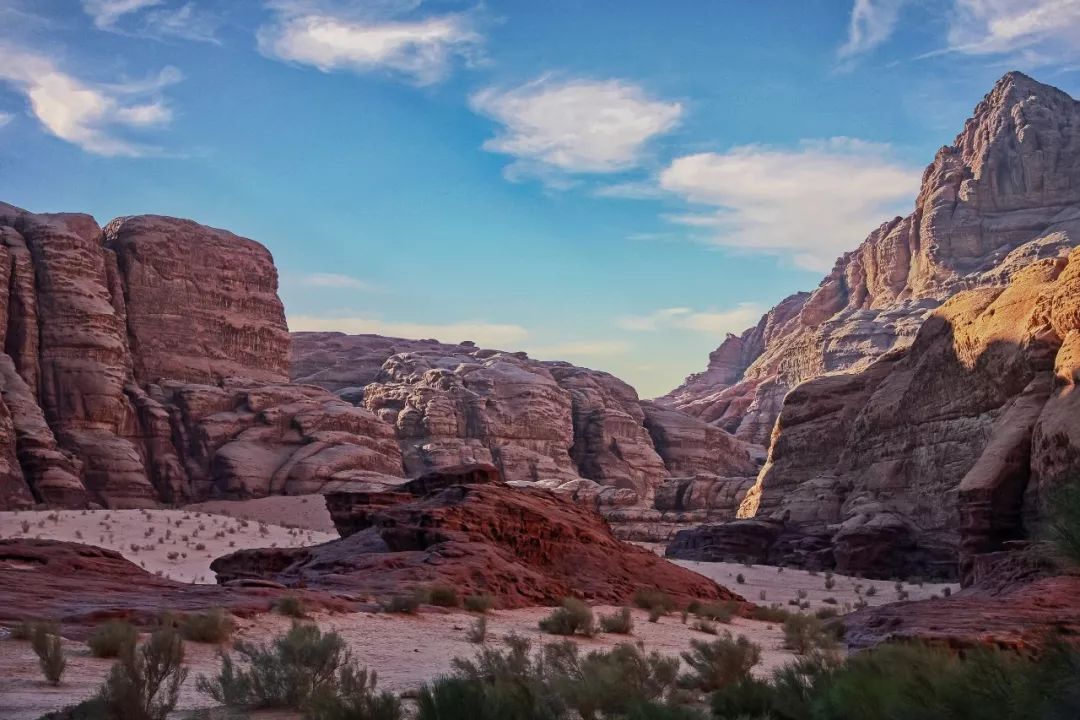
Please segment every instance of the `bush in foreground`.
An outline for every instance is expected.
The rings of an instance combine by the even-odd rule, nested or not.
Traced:
[[[87,641],[92,655],[99,658],[115,658],[134,649],[138,639],[138,630],[130,623],[123,620],[110,620],[95,629]]]
[[[680,686],[710,692],[738,682],[749,676],[750,669],[760,662],[761,648],[744,636],[733,637],[730,632],[726,632],[715,641],[690,640],[691,650],[680,654],[690,671],[679,677]]]
[[[302,598],[294,595],[284,595],[275,602],[274,608],[279,614],[297,619],[302,619],[307,617],[307,608]]]
[[[38,658],[40,668],[47,681],[53,685],[59,685],[67,664],[62,642],[58,629],[55,624],[47,623],[37,623],[33,627],[30,639],[32,648]]]
[[[474,612],[483,614],[488,612],[494,606],[494,599],[489,594],[480,594],[476,595],[469,595],[464,598],[463,603],[464,609],[470,612]]]
[[[219,644],[228,640],[235,630],[236,625],[231,615],[219,608],[203,612],[193,613],[186,616],[180,624],[180,632],[183,638],[193,642],[213,644]]]
[[[574,598],[565,598],[560,607],[553,611],[550,615],[539,622],[539,628],[544,632],[557,635],[570,635],[579,634],[592,637],[596,632],[592,610],[583,602]]]
[[[99,693],[99,700],[107,718],[119,720],[165,720],[176,706],[180,688],[187,676],[187,668],[183,666],[184,654],[183,640],[171,625],[163,625],[140,647],[131,646],[122,653],[119,661],[112,668]]]
[[[605,633],[630,635],[633,631],[633,618],[629,608],[623,607],[614,613],[609,615],[600,615],[599,622],[601,631]]]

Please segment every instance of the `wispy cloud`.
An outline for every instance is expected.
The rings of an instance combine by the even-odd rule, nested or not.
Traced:
[[[217,33],[221,25],[221,19],[218,15],[202,8],[194,2],[168,3],[164,0],[82,0],[82,6],[85,13],[91,17],[95,26],[100,30],[143,37],[158,38],[174,37],[188,40],[218,43]]]
[[[48,132],[91,153],[100,155],[136,157],[160,152],[160,148],[131,141],[117,133],[122,130],[141,129],[165,125],[172,119],[171,110],[160,96],[161,89],[180,80],[182,76],[176,68],[168,67],[147,81],[133,83],[95,84],[85,82],[61,70],[53,59],[27,50],[0,44],[0,81],[14,88],[25,96],[34,115]]]
[[[838,56],[842,59],[849,59],[874,49],[890,38],[896,28],[901,8],[907,0],[855,0],[850,17],[847,40],[838,50]]]
[[[403,19],[393,16],[420,3],[370,3],[362,5],[347,5],[279,0],[270,5],[276,12],[276,19],[260,28],[257,35],[260,51],[268,57],[314,67],[324,72],[343,70],[361,73],[384,70],[407,78],[419,85],[436,83],[447,76],[456,60],[472,62],[478,58],[483,36],[476,30],[473,16],[468,13],[449,14]]]
[[[335,331],[353,334],[376,334],[388,336],[417,339],[434,338],[444,342],[456,342],[471,340],[482,346],[497,348],[509,348],[517,346],[528,336],[527,330],[519,325],[492,323],[482,320],[469,320],[441,324],[437,323],[419,323],[390,321],[370,316],[340,316],[288,315],[288,323],[291,331]]]
[[[677,329],[713,335],[722,335],[726,333],[737,333],[754,324],[763,312],[763,308],[755,303],[740,303],[734,308],[722,310],[697,311],[687,307],[663,308],[644,315],[625,315],[616,319],[616,325],[622,329],[637,332],[652,332],[664,330]]]
[[[165,0],[83,0],[82,5],[84,12],[92,18],[96,27],[103,30],[111,30],[115,28],[119,20],[125,16],[133,14],[150,7],[161,5]]]
[[[474,94],[470,99],[474,110],[497,121],[502,127],[498,134],[484,143],[485,150],[513,156],[516,160],[509,170],[511,176],[577,173],[610,173],[638,166],[650,140],[672,129],[678,122],[683,110],[681,103],[653,99],[640,86],[620,80],[557,79],[545,76],[535,81],[509,90],[489,88]]]
[[[331,273],[311,273],[299,277],[300,284],[310,287],[316,287],[338,289],[346,289],[372,292],[378,290],[375,286],[363,280],[346,275]]]
[[[708,209],[675,216],[671,220],[696,229],[707,243],[748,251],[791,256],[796,265],[813,270],[827,270],[838,255],[855,247],[874,227],[908,207],[919,185],[921,171],[892,158],[889,146],[850,138],[836,138],[820,141],[804,141],[796,150],[756,145],[737,147],[725,153],[703,153],[676,158],[660,175],[660,186]]]
[[[1031,65],[1040,65],[1072,60],[1080,57],[1080,0],[956,0],[948,32],[948,46],[944,51],[973,55],[1013,55]]]

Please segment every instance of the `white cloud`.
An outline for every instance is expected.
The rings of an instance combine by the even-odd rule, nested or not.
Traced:
[[[1080,56],[1080,0],[956,0],[948,32],[948,51],[972,55],[1013,54],[1021,55],[1033,64],[1047,64]]]
[[[735,308],[724,310],[697,311],[686,307],[663,308],[644,315],[625,315],[616,319],[616,325],[625,330],[640,332],[648,332],[673,329],[678,329],[713,335],[721,335],[727,333],[738,333],[757,322],[764,309],[756,303],[740,303]]]
[[[116,131],[125,128],[142,128],[167,124],[171,119],[171,110],[157,95],[161,88],[180,79],[180,72],[170,67],[162,71],[157,78],[140,83],[108,84],[92,84],[84,82],[60,70],[51,58],[9,46],[0,45],[0,81],[13,87],[25,96],[33,113],[48,132],[89,152],[100,155],[136,157],[157,152],[157,148],[133,142],[118,136]]]
[[[10,113],[0,112],[0,128],[4,127],[13,120],[14,116]]]
[[[473,27],[472,18],[466,14],[451,14],[404,20],[394,19],[386,15],[413,9],[414,3],[373,3],[361,8],[285,0],[271,4],[277,11],[276,20],[258,29],[259,50],[268,57],[313,66],[324,72],[346,70],[361,73],[384,69],[406,76],[419,85],[429,85],[447,76],[456,58],[471,62],[478,56],[482,37]]]
[[[342,274],[328,273],[312,273],[300,277],[300,283],[306,286],[339,289],[346,289],[366,291],[374,291],[374,286],[363,280]]]
[[[470,102],[474,110],[492,118],[503,126],[499,134],[484,143],[484,149],[517,157],[516,171],[531,175],[551,171],[570,173],[609,173],[638,166],[649,140],[674,128],[683,112],[680,103],[653,99],[639,86],[619,80],[598,81],[582,79],[558,80],[543,76],[538,80],[507,91],[488,88],[473,95]]]
[[[83,0],[82,5],[84,12],[92,18],[96,27],[103,30],[112,30],[123,16],[133,14],[150,7],[160,5],[164,0]]]
[[[353,334],[373,334],[414,339],[433,338],[446,342],[457,342],[471,340],[484,347],[509,348],[519,345],[528,335],[526,329],[518,325],[490,323],[482,320],[471,320],[442,324],[432,324],[389,321],[371,317],[338,317],[303,315],[290,315],[287,320],[291,331],[335,331]]]
[[[742,146],[723,153],[703,153],[676,158],[660,175],[660,186],[692,202],[713,208],[669,218],[675,222],[698,229],[707,243],[749,251],[791,256],[797,265],[811,270],[828,270],[838,255],[855,247],[871,230],[910,205],[919,186],[921,171],[892,159],[887,146],[849,138],[834,138],[823,141],[805,141],[796,149],[781,149],[762,146]]]
[[[906,0],[855,0],[850,18],[847,41],[838,49],[838,55],[842,58],[849,58],[869,51],[886,41],[892,34],[896,27],[901,7]]]

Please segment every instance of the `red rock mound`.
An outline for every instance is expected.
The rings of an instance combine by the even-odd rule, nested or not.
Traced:
[[[598,513],[543,490],[513,488],[492,480],[493,467],[486,477],[481,468],[442,486],[430,476],[394,487],[373,488],[366,492],[335,493],[328,496],[328,507],[345,538],[312,548],[244,550],[216,560],[211,566],[222,583],[238,579],[267,579],[287,585],[365,593],[383,597],[416,586],[438,583],[451,585],[462,594],[489,593],[504,607],[557,604],[565,596],[575,596],[598,603],[627,603],[638,589],[660,589],[683,601],[700,598],[746,601],[704,577],[669,563],[644,549],[618,541]]]
[[[166,611],[185,613],[220,607],[241,616],[269,611],[274,601],[284,593],[283,589],[271,587],[230,587],[184,584],[148,573],[113,551],[81,544],[47,540],[0,540],[0,624],[10,624],[29,619],[58,621],[77,636],[80,630],[108,618],[123,617],[139,624],[149,623]],[[314,607],[343,605],[326,594],[311,592],[304,597]]]

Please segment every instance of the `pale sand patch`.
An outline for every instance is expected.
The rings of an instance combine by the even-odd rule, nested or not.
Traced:
[[[413,690],[433,678],[450,671],[453,657],[472,657],[479,647],[467,641],[466,633],[476,617],[462,612],[432,613],[409,616],[370,613],[316,614],[313,619],[325,630],[336,630],[345,638],[359,663],[378,672],[379,687],[396,692]],[[54,689],[43,682],[29,643],[4,639],[0,641],[0,717],[9,720],[34,720],[42,714],[91,697],[104,679],[113,661],[92,658],[83,643],[67,642],[69,665],[62,685]],[[621,642],[643,642],[646,650],[674,656],[687,649],[691,639],[714,639],[681,623],[677,613],[649,624],[646,612],[634,610],[634,636],[602,635],[595,638],[573,638],[583,650],[609,648]],[[531,638],[535,647],[559,638],[539,633],[537,622],[551,612],[550,607],[496,611],[488,615],[488,643],[501,644],[506,634],[513,633]],[[792,659],[792,655],[783,649],[781,627],[738,618],[729,626],[720,626],[746,636],[763,647],[762,662],[755,671],[762,675]],[[218,668],[217,647],[186,642],[186,663],[191,671],[181,693],[180,711],[212,706],[213,701],[195,691],[195,677],[212,673]],[[288,629],[290,620],[274,614],[239,621],[238,638],[264,643]],[[616,610],[610,607],[596,607],[597,614]]]
[[[241,549],[267,547],[298,547],[318,544],[337,538],[339,534],[297,528],[190,510],[155,510],[23,511],[0,512],[0,538],[37,538],[79,542],[118,551],[127,559],[149,571],[182,582],[215,583],[215,574],[208,568],[213,559]],[[30,526],[24,531],[24,522]]]
[[[855,588],[862,588],[861,596],[869,606],[884,605],[899,600],[895,581],[862,579],[838,574],[831,575],[834,585],[830,590],[825,587],[827,577],[825,572],[813,574],[807,571],[789,568],[779,571],[776,566],[758,565],[748,567],[738,563],[702,562],[683,560],[671,560],[676,564],[699,573],[744,596],[748,600],[763,606],[779,602],[785,609],[794,610],[789,601],[798,599],[799,590],[804,590],[812,611],[829,606],[842,613],[849,611],[858,602],[860,595]],[[909,581],[901,583],[910,600],[924,600],[941,594],[946,590],[955,594],[960,588],[957,583],[924,583],[920,585]],[[870,586],[876,589],[875,595],[866,595]],[[836,599],[835,605],[824,602],[825,598]],[[738,575],[743,575],[744,582],[738,583]]]

